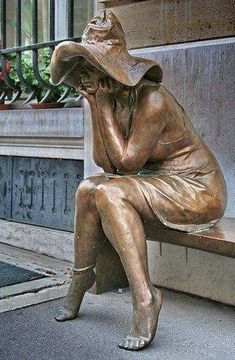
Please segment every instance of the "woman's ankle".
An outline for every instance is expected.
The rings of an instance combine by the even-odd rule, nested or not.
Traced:
[[[153,291],[150,289],[148,289],[144,292],[142,292],[135,295],[134,298],[133,302],[134,308],[138,310],[139,309],[145,308],[149,306],[154,305],[156,301]]]

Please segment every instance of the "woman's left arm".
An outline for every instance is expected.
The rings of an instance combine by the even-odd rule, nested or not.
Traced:
[[[111,86],[103,82],[97,93],[97,100],[100,125],[106,149],[113,164],[120,170],[130,172],[137,172],[141,170],[154,150],[159,138],[163,131],[165,126],[165,122],[162,109],[162,101],[152,92],[147,92],[142,96],[136,112],[128,139],[125,139],[116,119],[112,106],[112,91]]]

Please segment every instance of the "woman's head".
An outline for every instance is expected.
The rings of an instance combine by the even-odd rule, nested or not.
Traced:
[[[79,70],[79,82],[77,88],[82,87],[83,90],[90,94],[94,94],[98,89],[100,80],[103,78],[108,78],[112,79],[111,82],[115,82],[115,88],[114,92],[118,92],[128,88],[128,87],[120,83],[106,74],[106,73],[100,70],[96,67],[94,66],[84,58],[81,57],[81,60],[80,60],[78,65],[77,66]]]
[[[99,86],[99,80],[107,76],[108,75],[95,67],[84,58],[81,58],[78,65],[80,74],[79,78],[80,82],[79,82],[78,86],[82,86],[83,89],[87,92],[91,94],[96,92]]]

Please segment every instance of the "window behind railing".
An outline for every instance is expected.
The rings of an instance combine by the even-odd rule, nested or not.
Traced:
[[[1,50],[0,77],[0,103],[7,102],[13,103],[22,98],[26,98],[25,103],[37,100],[38,102],[63,101],[71,94],[71,88],[64,85],[58,88],[53,86],[49,80],[49,71],[48,67],[51,55],[54,49],[55,45],[64,40],[80,41],[81,34],[87,22],[93,15],[94,1],[72,0],[0,0],[1,41],[0,46]]]

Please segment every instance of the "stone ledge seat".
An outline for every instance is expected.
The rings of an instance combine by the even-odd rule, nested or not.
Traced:
[[[200,250],[225,256],[235,258],[235,218],[228,217],[224,217],[213,228],[199,232],[194,232],[188,233],[164,227],[160,227],[153,223],[145,223],[146,238],[151,241],[158,241]],[[98,259],[96,268],[97,280],[91,292],[99,294],[116,288],[123,288],[128,286],[128,282],[126,278],[124,270],[122,266],[118,255],[109,242],[107,242],[101,254]]]
[[[200,250],[230,257],[235,258],[235,218],[227,217],[223,217],[216,225],[209,229],[198,232],[190,232],[188,233],[164,227],[165,228],[160,228],[151,224],[147,224],[145,227],[146,234],[148,240],[163,242],[186,247]]]

